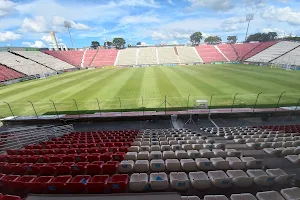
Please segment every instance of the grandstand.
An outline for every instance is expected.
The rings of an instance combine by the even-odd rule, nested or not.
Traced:
[[[276,59],[271,61],[271,63],[277,64],[290,65],[296,66],[300,66],[300,49],[299,47],[287,53],[280,56]]]
[[[128,49],[120,50],[119,49],[119,54],[117,59],[116,61],[116,65],[119,66],[132,66],[137,64],[139,49],[137,48],[126,48]]]
[[[38,63],[28,59],[26,59],[20,56],[18,56],[9,52],[0,52],[0,64],[6,65],[8,67],[24,74],[29,75],[39,75],[44,76],[44,75],[56,73],[56,71]]]
[[[116,49],[108,49],[106,50],[98,50],[93,60],[90,65],[91,66],[96,67],[109,66],[113,66],[115,62],[118,52]]]
[[[227,60],[215,47],[214,45],[200,45],[195,47],[197,51],[202,59],[204,63],[209,63],[218,61],[219,62],[226,62]]]
[[[158,58],[159,64],[179,64],[180,62],[179,57],[176,51],[175,50],[176,47],[158,47]]]
[[[234,61],[238,60],[238,52],[235,52],[235,50],[233,46],[229,44],[220,44],[216,46],[221,50],[221,51],[230,61]]]
[[[44,53],[40,51],[15,51],[14,53],[41,64],[46,66],[54,70],[58,71],[62,71],[74,68],[74,66],[69,64],[70,63],[65,62],[50,55]]]
[[[270,47],[246,60],[246,61],[251,62],[262,62],[267,63],[271,61],[292,50],[300,46],[300,43],[290,42],[286,41],[282,41],[282,42],[277,43]]]
[[[81,65],[83,55],[84,51],[43,51],[43,52],[52,56],[56,58],[66,62],[74,66],[80,67]]]
[[[201,63],[203,62],[201,58],[194,47],[178,46],[177,49],[179,58],[181,63],[191,64],[196,63]]]
[[[157,52],[158,54],[157,49],[156,47],[146,47],[142,48],[139,48],[138,59],[137,65],[156,65],[160,63],[158,63]]]
[[[0,66],[0,82],[1,82],[14,79],[20,78],[24,76],[24,74],[22,74],[5,66],[1,65]]]

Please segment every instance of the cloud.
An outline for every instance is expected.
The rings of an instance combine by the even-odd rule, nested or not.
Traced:
[[[240,17],[232,17],[234,18],[229,18],[225,20],[222,22],[221,22],[220,26],[220,30],[226,32],[230,32],[238,30],[240,28],[239,24],[242,24],[246,22],[246,17],[238,18]]]
[[[161,20],[159,19],[155,16],[144,15],[140,15],[138,16],[126,16],[120,19],[120,24],[142,24],[153,23],[157,23]]]
[[[12,2],[14,1],[6,0],[7,1],[2,0],[1,2],[0,0],[0,16],[5,16],[10,14],[15,11],[16,3]]]
[[[22,45],[27,47],[31,47],[42,48],[47,46],[41,41],[35,41],[34,43],[28,42],[22,42]]]
[[[46,35],[42,36],[41,40],[46,43],[48,44],[52,44],[52,39],[50,35]],[[61,42],[64,41],[60,38],[58,38],[56,37],[57,42]]]
[[[234,6],[232,0],[186,0],[192,4],[186,9],[192,11],[202,8],[207,8],[216,11],[226,11],[231,10]]]
[[[172,0],[168,0],[168,3],[174,5],[173,1]]]
[[[5,31],[7,32],[0,32],[0,42],[3,42],[16,40],[21,39],[21,35],[20,34],[16,34],[16,33],[9,31]]]
[[[261,17],[265,19],[272,20],[280,22],[286,22],[292,25],[300,25],[300,12],[294,12],[290,7],[278,8],[277,8],[273,6],[269,6],[261,15]]]
[[[154,0],[120,0],[118,4],[117,2],[117,5],[124,6],[132,6],[149,7],[159,7],[159,4]]]
[[[44,33],[52,31],[52,30],[58,32],[65,32],[66,28],[64,26],[64,22],[67,20],[64,18],[59,16],[55,16],[54,15],[52,19],[45,18],[44,16],[37,16],[34,18],[25,18],[19,30],[21,32],[31,32]],[[84,30],[88,30],[91,28],[88,26],[80,23],[76,23],[73,21],[69,21],[71,24],[71,28],[75,29]]]

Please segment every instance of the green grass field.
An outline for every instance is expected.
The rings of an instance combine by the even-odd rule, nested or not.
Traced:
[[[168,109],[184,109],[187,107],[188,97],[190,95],[189,105],[191,108],[195,99],[210,100],[210,96],[215,93],[212,103],[212,107],[230,107],[235,93],[239,93],[236,98],[235,107],[252,107],[259,92],[263,92],[258,101],[258,107],[275,107],[280,93],[286,91],[281,100],[280,105],[296,105],[300,96],[300,72],[294,71],[288,71],[276,68],[241,65],[203,65],[199,66],[155,67],[107,69],[84,70],[68,73],[53,77],[41,80],[35,80],[11,85],[0,88],[0,118],[11,115],[7,106],[4,101],[9,102],[15,115],[21,116],[26,115],[34,115],[34,112],[29,101],[33,102],[37,111],[38,115],[47,114],[55,111],[50,100],[54,101],[59,112],[66,113],[65,111],[76,111],[75,104],[72,99],[76,99],[80,111],[88,113],[97,112],[98,108],[97,102],[95,98],[99,98],[101,110],[114,110],[120,108],[120,97],[122,109],[133,109],[140,110],[144,107],[148,110],[158,110],[166,97],[168,102]]]

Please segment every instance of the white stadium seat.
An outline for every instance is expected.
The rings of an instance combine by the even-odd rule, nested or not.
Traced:
[[[207,158],[196,158],[195,161],[198,168],[198,169],[208,171],[208,170],[212,170],[213,168],[212,162]]]
[[[186,173],[182,172],[171,172],[170,175],[170,183],[172,188],[176,190],[185,190],[189,188],[189,185],[190,181]]]
[[[128,152],[139,152],[139,146],[132,146],[128,148]]]
[[[298,155],[289,155],[284,158],[287,158],[290,162],[295,163],[300,163],[300,156]]]
[[[188,150],[187,153],[189,157],[190,158],[194,159],[202,157],[201,156],[199,152],[200,151],[194,150]]]
[[[224,188],[226,188],[231,187],[232,183],[232,181],[227,175],[224,171],[209,171],[208,173],[208,177],[211,179],[212,183],[215,187]]]
[[[189,172],[192,171],[197,171],[197,167],[196,162],[192,159],[181,159],[180,161],[182,169],[185,171]]]
[[[180,171],[181,169],[181,165],[178,159],[168,159],[165,161],[166,169],[169,171]]]
[[[133,171],[134,165],[134,161],[132,160],[123,160],[119,165],[119,172],[122,173],[128,173]]]
[[[281,184],[287,184],[291,182],[295,177],[295,175],[289,175],[286,173],[281,169],[277,168],[278,169],[267,169],[266,172],[269,176],[276,177],[275,180],[276,183]]]
[[[148,172],[149,170],[149,161],[147,160],[137,160],[135,163],[134,168],[135,172]]]
[[[204,200],[228,200],[228,198],[226,196],[222,195],[206,195],[205,197],[204,195]]]
[[[164,160],[160,159],[154,159],[156,160],[151,160],[150,165],[150,167],[151,171],[156,172],[161,172],[165,170],[165,164]]]
[[[241,157],[241,160],[245,162],[246,162],[246,164],[247,168],[254,169],[258,169],[262,167],[262,160],[258,160],[252,157]]]
[[[149,152],[147,151],[141,151],[143,152],[139,152],[137,158],[139,160],[148,160],[150,156]]]
[[[280,192],[283,197],[287,200],[299,200],[300,196],[300,189],[298,187],[294,187],[292,188],[282,189],[281,192]]]
[[[172,151],[163,151],[163,159],[171,159],[175,158],[175,153]]]
[[[240,170],[229,170],[226,172],[229,177],[230,178],[231,178],[234,185],[238,187],[247,187],[251,186],[253,182],[253,178],[249,177],[244,171]]]
[[[219,149],[213,149],[212,152],[213,152],[215,157],[220,157],[225,158],[227,156],[227,152],[223,151],[225,150]]]
[[[258,192],[256,195],[257,199],[260,200],[285,200],[278,192],[274,191],[269,191],[265,192]]]
[[[135,191],[141,191],[145,190],[148,183],[148,175],[145,173],[135,173],[133,174],[132,174],[130,178],[129,185],[130,190]]]
[[[247,173],[249,176],[254,178],[254,181],[257,185],[262,186],[269,186],[273,184],[275,179],[275,177],[273,176],[269,176],[267,173],[260,169],[254,169],[250,170],[247,170]]]
[[[156,190],[160,191],[163,190],[167,190],[165,189],[169,188],[169,181],[168,176],[167,174],[163,172],[158,172],[160,173],[151,173],[150,176],[150,181],[149,181],[151,189],[156,191]]]
[[[175,153],[176,158],[179,159],[185,159],[189,158],[189,157],[186,151],[184,150],[176,150]]]
[[[199,200],[201,199],[197,196],[181,196],[181,200]]]
[[[198,151],[200,152],[200,153],[203,158],[213,158],[214,156],[214,154],[211,150],[207,149],[202,149]]]
[[[227,161],[229,162],[229,166],[233,169],[242,169],[246,168],[246,162],[242,161],[237,157],[227,157],[226,160]]]
[[[189,174],[189,178],[193,187],[200,190],[206,189],[211,187],[212,186],[211,179],[209,179],[206,173],[200,171],[198,172],[190,172]]]
[[[137,159],[137,152],[127,152],[125,155],[124,160],[132,160],[136,161]]]
[[[162,159],[162,152],[160,151],[152,151],[150,154],[150,158],[151,160],[156,159]]]
[[[249,193],[244,193],[242,194],[232,194],[230,198],[230,200],[257,200],[256,197]]]
[[[211,161],[213,166],[217,169],[225,170],[230,169],[229,162],[230,161],[227,161],[220,157],[216,158],[211,158],[210,161]]]

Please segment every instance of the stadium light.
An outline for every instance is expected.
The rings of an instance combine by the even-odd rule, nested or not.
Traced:
[[[245,42],[247,40],[249,27],[250,25],[250,21],[254,19],[254,14],[248,14],[246,17],[246,21],[248,21],[247,32],[246,30]]]
[[[71,23],[70,21],[64,21],[64,25],[68,30],[69,35],[72,47],[74,48],[73,43],[73,41],[70,33]]]

